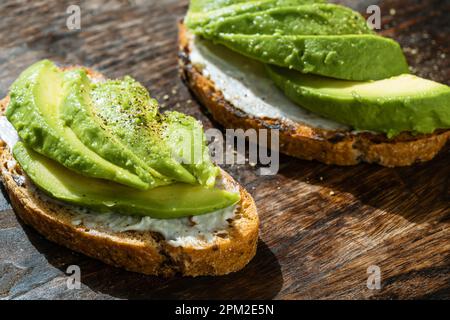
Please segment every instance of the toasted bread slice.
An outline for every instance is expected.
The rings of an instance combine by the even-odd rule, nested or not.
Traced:
[[[408,133],[403,133],[390,140],[385,135],[367,132],[353,132],[349,130],[327,130],[311,126],[303,123],[265,117],[255,117],[236,107],[224,98],[221,89],[213,81],[191,62],[191,44],[193,37],[181,21],[179,27],[179,62],[182,78],[198,99],[209,111],[214,119],[226,128],[261,129],[279,129],[280,151],[288,155],[308,160],[317,160],[326,164],[347,165],[354,165],[361,162],[376,163],[387,167],[406,166],[430,160],[445,146],[450,137],[450,130],[439,130],[432,134],[415,135]]]
[[[26,224],[31,226],[48,239],[76,251],[114,266],[121,267],[127,270],[152,275],[171,276],[177,274],[186,276],[223,275],[240,270],[252,259],[256,252],[258,233],[259,221],[254,201],[250,194],[229,176],[226,172],[222,171],[222,178],[226,181],[226,185],[230,185],[239,190],[241,197],[233,218],[228,220],[228,226],[225,230],[208,241],[200,239],[197,243],[186,242],[181,245],[174,245],[159,233],[151,231],[126,231],[118,232],[102,226],[94,227],[81,224],[74,224],[73,219],[79,215],[79,210],[72,206],[53,201],[37,190],[14,160],[8,146],[0,139],[0,161],[2,166],[1,177],[14,211]],[[0,101],[0,110],[3,115],[9,101],[8,97]],[[91,77],[103,77],[98,73],[87,69]]]

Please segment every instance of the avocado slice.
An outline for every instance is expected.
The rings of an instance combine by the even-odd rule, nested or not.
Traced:
[[[216,176],[220,173],[220,169],[212,163],[209,155],[209,151],[206,142],[206,138],[203,131],[203,127],[199,121],[194,118],[178,112],[173,111],[164,113],[164,124],[162,135],[165,142],[171,149],[172,152],[187,169],[194,174],[200,184],[210,187],[214,186]]]
[[[303,73],[310,73],[340,79],[364,81],[382,79],[410,72],[401,48],[398,43],[391,39],[371,34],[353,35],[306,35],[292,36],[219,34],[214,37],[213,41],[224,45],[241,54],[262,62],[297,70]]]
[[[99,83],[92,83],[91,96],[93,110],[97,117],[103,121],[103,125],[139,158],[149,166],[164,176],[172,180],[188,183],[196,184],[198,179],[175,158],[171,148],[165,143],[162,134],[165,126],[164,119],[158,112],[158,106],[156,100],[149,98],[147,90],[138,82],[128,76],[123,79],[117,80],[109,80]],[[179,144],[177,148],[183,148]]]
[[[218,167],[213,164],[210,159],[202,126],[193,118],[177,112],[168,112],[163,116],[159,115],[156,101],[150,98],[147,90],[140,84],[131,78],[127,78],[121,82],[117,80],[94,85],[97,91],[93,94],[94,98],[98,103],[95,107],[91,99],[91,83],[84,70],[78,69],[65,72],[64,77],[64,87],[68,92],[63,104],[63,111],[67,125],[71,127],[83,143],[106,159],[137,174],[145,181],[149,182],[152,187],[169,183],[170,181],[179,179],[177,171],[186,174],[183,167],[196,177],[199,183],[210,187],[214,186],[215,179],[220,171]],[[153,151],[157,152],[155,143],[165,152],[158,152],[158,161],[169,161],[168,167],[163,169],[171,178],[165,177],[135,154],[130,144],[119,138],[128,135],[123,132],[123,127],[117,130],[119,125],[114,124],[113,119],[117,119],[115,112],[121,112],[119,107],[125,107],[138,123],[137,127],[147,123],[147,127],[155,128],[160,126],[160,137],[152,134],[153,146]],[[190,174],[187,179],[182,176],[181,180],[190,183],[194,182]],[[162,158],[164,154],[174,156],[177,163],[170,159]],[[133,118],[127,116],[128,125],[133,122]],[[158,133],[155,129],[150,133]],[[103,99],[99,98],[100,92]],[[161,164],[155,165],[160,168]]]
[[[64,98],[63,81],[62,72],[50,60],[43,60],[34,64],[24,71],[13,84],[10,91],[10,102],[6,111],[7,118],[14,126],[23,141],[34,150],[57,161],[67,168],[88,176],[106,179],[140,189],[147,189],[149,184],[130,172],[104,159],[83,144],[70,127],[66,126],[61,115],[61,104]]]
[[[190,10],[194,12],[203,12],[213,10],[224,7],[236,4],[243,3],[247,2],[249,0],[193,0],[191,1],[190,2]]]
[[[121,142],[119,138],[113,135],[110,131],[97,116],[93,107],[90,95],[91,91],[91,82],[84,69],[74,69],[64,72],[63,83],[64,98],[62,104],[62,116],[67,126],[71,128],[83,143],[85,145],[105,159],[137,175],[151,187],[167,184],[170,180],[159,173],[150,167],[130,150],[126,145]],[[141,98],[144,103],[151,100],[146,91],[141,90]]]
[[[388,137],[392,137],[403,131],[422,133],[431,133],[438,129],[450,128],[450,87],[439,83],[417,77],[413,75],[405,74],[387,79],[376,81],[359,82],[338,80],[317,76],[303,74],[289,69],[272,66],[267,66],[268,73],[277,85],[289,98],[303,107],[326,118],[351,126],[358,130],[368,130],[387,133]]]
[[[236,15],[220,19],[215,22],[208,23],[203,29],[202,35],[207,38],[219,34],[278,35],[331,35],[354,34],[372,34],[374,33],[367,25],[366,21],[363,16],[347,7],[331,4],[316,4],[309,5],[278,7],[268,10]]]
[[[194,186],[189,184],[177,183],[142,191],[99,179],[83,176],[67,169],[56,162],[37,153],[25,146],[22,142],[18,142],[13,149],[14,156],[31,180],[41,189],[52,197],[69,203],[95,209],[101,212],[108,212],[112,211],[124,214],[144,216],[161,219],[170,219],[213,212],[236,204],[240,198],[240,194],[216,188],[208,188],[198,185]]]
[[[365,20],[360,14],[342,6],[311,1],[264,1],[260,0],[226,6],[211,6],[208,1],[193,1],[186,20],[188,27],[196,34],[223,45],[241,54],[262,62],[297,70],[303,73],[310,73],[339,79],[361,81],[382,79],[410,72],[400,44],[391,39],[378,36],[367,27]]]
[[[198,31],[209,23],[217,21],[227,17],[248,13],[255,12],[286,6],[294,6],[318,3],[325,3],[327,0],[259,0],[255,1],[235,0],[228,1],[200,0],[191,0],[188,12],[186,18],[186,25],[193,31]]]

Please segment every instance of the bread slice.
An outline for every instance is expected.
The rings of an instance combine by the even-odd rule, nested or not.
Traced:
[[[190,54],[190,44],[193,37],[181,21],[179,27],[179,62],[182,78],[198,99],[209,111],[214,119],[226,128],[259,129],[279,129],[280,151],[288,155],[308,160],[317,160],[326,164],[347,165],[354,165],[361,162],[376,163],[387,167],[406,166],[430,160],[445,146],[450,137],[450,130],[438,130],[432,134],[413,135],[409,133],[403,133],[390,140],[385,135],[366,132],[355,133],[350,131],[336,130],[326,130],[309,126],[302,123],[264,117],[254,117],[239,109],[224,98],[220,88],[209,77],[204,75],[201,70],[191,63]]]
[[[1,177],[14,211],[26,224],[31,226],[49,240],[108,264],[131,271],[151,275],[171,276],[178,274],[186,276],[223,275],[240,270],[252,259],[256,252],[258,233],[259,221],[254,201],[250,194],[229,176],[226,172],[222,171],[222,177],[230,184],[239,189],[241,200],[237,206],[234,217],[228,221],[228,226],[226,230],[213,238],[213,241],[202,241],[201,245],[188,243],[178,246],[173,245],[157,232],[145,231],[135,231],[115,232],[105,227],[92,228],[82,225],[75,225],[72,220],[79,214],[74,207],[43,197],[41,192],[36,189],[13,158],[9,148],[4,142],[0,140],[0,151]],[[1,114],[3,114],[10,98],[7,97],[0,101]],[[101,78],[100,74],[88,69],[90,77]]]

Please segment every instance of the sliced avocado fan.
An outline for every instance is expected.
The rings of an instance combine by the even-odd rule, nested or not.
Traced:
[[[87,176],[106,179],[140,189],[147,189],[149,184],[127,170],[106,160],[83,144],[72,129],[64,124],[61,107],[64,96],[62,72],[49,60],[44,60],[34,64],[24,71],[13,84],[10,91],[10,100],[6,112],[6,116],[18,132],[19,136],[30,148],[60,163],[70,169]]]
[[[62,71],[50,61],[44,60],[29,67],[15,82],[10,91],[11,101],[7,109],[7,116],[26,145],[36,151],[83,175],[114,181],[139,189],[146,189],[168,184],[176,181],[213,187],[220,170],[210,161],[202,126],[195,119],[181,114],[166,116],[159,113],[157,103],[142,85],[130,77],[119,80],[110,80],[91,82],[84,69],[78,68]],[[195,144],[202,157],[189,158],[186,152],[181,155],[179,150],[192,150]],[[182,132],[186,139],[176,139],[169,137]]]
[[[85,145],[102,157],[118,166],[126,169],[138,176],[152,187],[169,183],[167,179],[149,166],[130,149],[102,123],[95,113],[90,96],[91,92],[91,83],[84,69],[75,69],[63,72],[63,87],[64,97],[62,103],[62,117],[66,125],[72,129],[80,140]]]
[[[11,87],[9,104],[7,108],[7,117],[18,132],[21,139],[13,148],[13,155],[34,184],[52,197],[65,202],[97,210],[164,219],[176,218],[208,213],[234,205],[240,198],[240,193],[215,186],[216,177],[220,174],[220,169],[211,162],[202,125],[192,117],[176,112],[159,113],[157,103],[143,86],[129,76],[119,80],[101,80],[91,81],[83,67],[63,71],[47,60],[43,60],[26,69]]]
[[[182,183],[176,183],[147,190],[141,191],[100,179],[91,178],[77,174],[54,161],[35,152],[25,146],[22,142],[18,142],[13,149],[14,157],[34,183],[52,197],[62,201],[94,209],[100,212],[115,212],[124,214],[144,216],[161,219],[169,219],[208,213],[232,206],[238,202],[240,198],[239,193],[231,192],[216,188],[207,188],[200,185],[193,185]]]
[[[284,68],[272,66],[267,66],[268,71],[275,82],[289,98],[303,107],[326,118],[350,125],[359,130],[369,130],[386,133],[388,137],[392,137],[404,131],[416,133],[431,133],[440,128],[450,128],[450,87],[439,83],[407,74],[376,81],[359,82],[330,79],[323,77],[303,74]]]
[[[223,3],[219,6],[199,8],[204,1],[192,0],[186,20],[187,26],[194,34],[223,45],[240,54],[266,64],[269,75],[286,96],[301,106],[317,114],[360,130],[367,130],[384,133],[390,138],[402,132],[431,133],[438,129],[450,128],[450,106],[449,87],[438,83],[410,75],[408,66],[400,45],[391,39],[376,35],[366,24],[364,18],[358,13],[339,5],[294,1],[264,0],[233,4]]]
[[[407,63],[399,44],[393,40],[375,35],[367,26],[363,17],[358,13],[339,5],[318,3],[310,4],[267,2],[262,7],[256,5],[246,10],[229,10],[217,19],[211,20],[206,12],[203,18],[194,11],[188,11],[187,24],[195,34],[225,46],[241,54],[262,62],[292,69],[305,73],[315,74],[340,79],[364,81],[381,79],[409,72]],[[194,9],[199,5],[196,0],[191,0]],[[223,13],[226,7],[220,7]]]

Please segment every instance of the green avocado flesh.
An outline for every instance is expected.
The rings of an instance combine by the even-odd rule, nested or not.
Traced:
[[[221,7],[222,12],[227,8],[229,13],[210,19],[207,11],[200,14],[192,9],[187,14],[187,24],[195,34],[225,46],[241,54],[262,62],[297,70],[303,73],[315,74],[340,79],[361,81],[370,80],[377,80],[410,72],[407,63],[399,44],[393,40],[375,35],[368,27],[363,17],[358,13],[339,5],[318,3],[293,3],[267,2],[265,7],[251,6],[244,10],[235,10],[231,7]],[[190,2],[194,9],[200,4],[194,0]],[[246,4],[242,4],[234,5],[240,8]]]
[[[211,22],[204,27],[203,34],[206,38],[209,34],[214,39],[214,35],[227,34],[268,35],[321,35],[370,34],[374,33],[368,27],[364,18],[358,13],[346,7],[330,4],[319,4],[315,5],[282,7],[275,8],[260,12],[256,12],[241,14],[216,21]],[[302,22],[307,20],[307,24]]]
[[[269,76],[286,95],[300,106],[325,118],[336,121],[359,130],[366,130],[384,133],[390,138],[402,132],[431,133],[438,129],[449,128],[450,114],[449,87],[444,85],[410,75],[407,62],[399,44],[391,39],[379,36],[368,27],[364,18],[359,13],[339,5],[328,4],[323,1],[268,0],[252,1],[220,1],[192,0],[186,19],[186,26],[197,36],[224,46],[246,57],[266,64]]]
[[[159,113],[157,101],[151,98],[147,90],[131,77],[115,80],[91,81],[84,69],[78,68],[62,71],[50,61],[44,60],[34,64],[24,71],[11,87],[9,104],[6,111],[7,118],[18,132],[21,142],[14,149],[14,155],[33,182],[44,191],[57,199],[83,206],[94,207],[102,211],[109,209],[127,214],[146,215],[158,218],[171,218],[202,214],[224,208],[237,202],[239,194],[215,188],[216,179],[221,170],[211,161],[201,123],[189,116],[176,112]]]
[[[88,176],[106,179],[141,189],[148,189],[148,184],[132,173],[106,160],[84,145],[70,128],[65,126],[61,114],[61,104],[64,99],[63,80],[62,74],[54,64],[46,59],[33,65],[23,72],[19,78],[13,84],[10,91],[10,101],[6,113],[8,120],[13,124],[22,140],[29,146],[36,151],[59,162],[68,168]]]
[[[190,215],[198,215],[216,211],[233,205],[238,202],[240,198],[239,194],[230,192],[216,188],[208,188],[198,185],[193,185],[182,183],[176,183],[143,191],[138,190],[103,180],[85,177],[67,169],[56,162],[37,153],[26,147],[23,143],[18,142],[13,149],[14,157],[34,183],[52,197],[62,201],[91,208],[103,212],[114,212],[133,215],[147,216],[160,219],[168,219],[184,217]]]
[[[388,137],[394,136],[401,132],[406,131],[418,133],[431,133],[438,128],[450,128],[450,87],[445,85],[411,75],[406,74],[378,81],[359,82],[338,80],[317,76],[303,74],[284,68],[268,66],[267,70],[274,81],[288,97],[306,109],[330,119],[350,125],[359,130],[369,130],[387,133]]]
[[[191,2],[188,13],[186,17],[186,25],[192,30],[203,27],[211,22],[215,22],[231,16],[236,16],[242,14],[282,7],[296,6],[308,4],[325,3],[327,0],[269,0],[247,1],[206,1],[199,0]]]
[[[117,136],[124,145],[133,150],[137,156],[163,175],[175,180],[195,184],[198,180],[205,183],[205,176],[199,177],[198,171],[190,170],[182,161],[173,155],[178,156],[179,149],[205,148],[203,130],[196,120],[189,117],[190,121],[185,121],[183,126],[179,126],[187,136],[183,140],[178,136],[171,137],[166,134],[167,128],[177,124],[176,118],[166,122],[169,116],[158,114],[155,100],[149,100],[144,96],[137,94],[145,88],[128,76],[123,80],[109,80],[103,83],[93,85],[91,94],[97,117]],[[198,157],[197,162],[204,166],[211,168],[208,185],[213,185],[219,169],[211,163],[209,156],[202,153],[202,157]],[[189,135],[199,131],[200,139],[192,140]],[[183,161],[190,162],[190,158]],[[127,93],[135,92],[131,95]]]
[[[85,71],[81,69],[77,69],[68,71],[63,74],[63,89],[65,96],[62,103],[62,117],[66,125],[71,128],[82,142],[85,145],[102,157],[115,164],[130,171],[138,176],[152,187],[157,185],[164,184],[161,176],[141,159],[130,149],[119,140],[96,116],[90,95],[91,91],[91,83],[87,76]]]
[[[381,79],[408,72],[408,67],[400,46],[393,40],[375,35],[350,35],[328,36],[287,36],[279,37],[268,35],[240,35],[221,34],[214,39],[215,43],[220,43],[241,54],[262,62],[297,70],[303,73],[310,73],[335,78],[353,80]]]
[[[205,12],[217,9],[228,6],[247,2],[247,0],[199,0],[195,1],[191,1],[190,8],[191,11],[196,12]]]
[[[193,118],[178,112],[173,111],[164,113],[164,125],[162,129],[162,136],[166,144],[188,171],[193,173],[201,185],[210,186],[214,186],[215,178],[219,173],[219,168],[212,165],[206,143],[206,138],[203,132],[203,128],[199,122]]]

